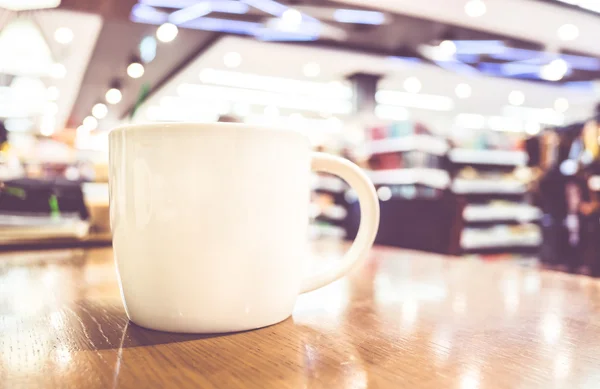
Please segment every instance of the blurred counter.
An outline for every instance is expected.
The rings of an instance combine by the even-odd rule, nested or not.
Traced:
[[[0,248],[5,249],[71,246],[95,244],[110,244],[111,240],[109,217],[108,183],[82,183],[65,180],[23,179],[0,182]]]

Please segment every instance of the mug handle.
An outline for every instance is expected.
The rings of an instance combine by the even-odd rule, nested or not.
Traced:
[[[343,179],[357,192],[360,205],[361,217],[359,228],[355,241],[338,265],[323,272],[311,276],[305,280],[300,293],[313,291],[339,279],[351,270],[365,258],[373,244],[378,230],[380,213],[379,204],[375,189],[371,181],[359,167],[346,159],[319,152],[313,152],[311,156],[312,160],[311,167],[313,171],[329,173],[337,175]]]

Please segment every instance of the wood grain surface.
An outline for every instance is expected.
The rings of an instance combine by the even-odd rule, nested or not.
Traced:
[[[129,323],[123,310],[110,248],[0,253],[0,387],[7,388],[312,388],[455,389],[600,388],[600,282],[589,278],[549,272],[507,264],[462,260],[385,248],[374,249],[369,260],[352,275],[318,291],[300,296],[292,317],[277,325],[254,331],[217,336],[169,334],[147,330]],[[321,264],[339,257],[346,247],[325,243],[315,246],[315,259]]]

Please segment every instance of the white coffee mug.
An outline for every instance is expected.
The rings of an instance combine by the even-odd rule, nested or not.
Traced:
[[[198,333],[232,332],[263,327],[282,321],[291,315],[298,294],[311,291],[339,279],[364,258],[374,242],[379,222],[379,207],[374,187],[361,169],[347,160],[321,153],[312,153],[308,140],[302,135],[293,131],[267,129],[238,124],[213,124],[173,123],[124,126],[112,131],[109,136],[110,162],[110,214],[114,250],[122,296],[129,319],[140,326],[163,331]],[[336,174],[346,180],[359,195],[361,220],[357,238],[343,260],[325,272],[303,278],[303,267],[308,256],[309,201],[311,170]]]

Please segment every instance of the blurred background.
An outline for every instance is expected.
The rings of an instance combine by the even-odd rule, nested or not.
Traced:
[[[347,157],[363,167],[376,185],[383,215],[377,244],[490,260],[530,261],[561,270],[600,276],[600,177],[598,109],[600,98],[600,0],[373,0],[368,2],[355,0],[0,0],[0,249],[13,250],[43,247],[110,244],[107,174],[107,135],[114,126],[129,123],[190,121],[207,122],[227,121],[268,125],[308,135],[314,149]],[[310,239],[353,239],[360,219],[356,197],[339,178],[323,175],[313,176]]]

